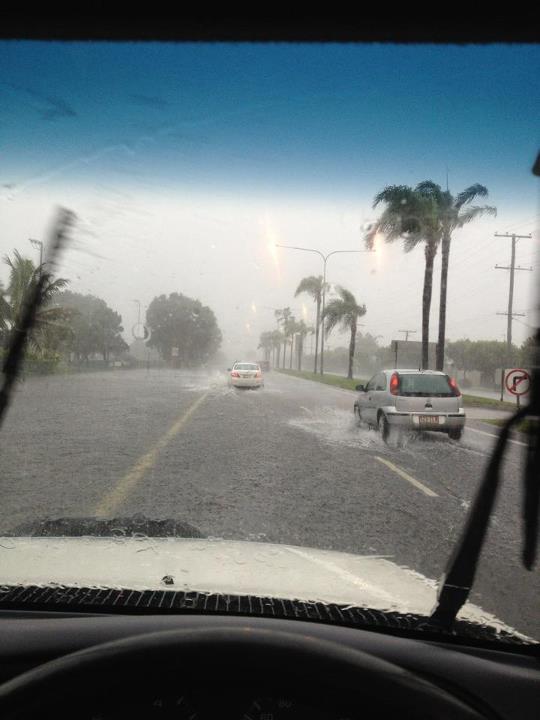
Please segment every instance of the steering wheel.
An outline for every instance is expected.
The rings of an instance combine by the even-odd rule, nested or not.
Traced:
[[[256,628],[247,626],[165,631],[135,636],[102,644],[55,659],[24,673],[0,686],[0,716],[5,720],[35,717],[80,717],[80,710],[101,709],[121,696],[131,704],[141,689],[151,692],[156,682],[185,690],[194,682],[211,694],[219,686],[257,687],[263,678],[277,689],[284,686],[308,690],[315,708],[321,697],[336,697],[336,707],[346,708],[347,716],[370,717],[369,708],[374,708],[373,718],[437,718],[441,720],[479,720],[486,717],[460,697],[426,679],[362,651],[305,635]]]

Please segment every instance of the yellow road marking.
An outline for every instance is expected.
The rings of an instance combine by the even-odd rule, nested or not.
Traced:
[[[208,390],[193,403],[189,407],[181,417],[177,419],[167,432],[157,441],[153,447],[138,460],[128,473],[121,478],[116,485],[101,501],[96,508],[95,514],[102,517],[112,514],[125,499],[129,493],[145,474],[154,464],[159,454],[168,444],[184,427],[193,414],[205,400],[209,393]]]
[[[394,472],[430,497],[438,497],[437,493],[436,493],[419,481],[391,462],[379,456],[375,456],[375,459],[385,465]]]

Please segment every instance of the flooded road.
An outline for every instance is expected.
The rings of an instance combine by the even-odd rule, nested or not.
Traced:
[[[281,543],[388,557],[435,580],[441,575],[489,456],[495,437],[493,428],[473,420],[459,443],[441,435],[412,436],[402,448],[386,446],[375,431],[357,428],[352,411],[354,393],[270,372],[261,391],[228,389],[225,374],[153,369],[32,378],[19,386],[1,437],[2,487],[3,502],[0,511],[0,535],[48,518],[83,517],[127,517],[139,514],[155,519],[171,519],[195,528],[202,536]],[[524,627],[522,618],[534,618],[539,588],[538,577],[521,569],[520,478],[524,445],[511,444],[505,464],[505,480],[481,562],[473,600],[519,630],[540,633],[540,626]],[[522,605],[516,603],[516,586]]]

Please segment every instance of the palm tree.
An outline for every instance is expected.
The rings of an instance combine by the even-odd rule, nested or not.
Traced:
[[[36,314],[32,331],[30,337],[30,343],[39,350],[47,341],[47,336],[66,328],[65,322],[70,316],[70,312],[64,308],[52,305],[55,296],[68,285],[68,280],[61,278],[54,279],[51,273],[44,271],[43,266],[35,266],[31,260],[22,256],[18,251],[14,249],[13,258],[5,256],[4,261],[10,269],[10,276],[6,294],[10,301],[2,303],[4,323],[10,330],[18,327],[23,315],[26,303],[41,279],[42,285],[42,303]]]
[[[411,252],[419,243],[424,243],[425,264],[422,300],[422,368],[429,368],[429,318],[431,305],[434,261],[440,240],[440,230],[437,204],[432,195],[422,193],[419,189],[406,186],[388,186],[375,196],[373,207],[385,202],[386,207],[377,222],[371,227],[366,236],[365,241],[368,248],[372,249],[376,234],[381,233],[389,243],[402,238],[405,252]]]
[[[282,334],[279,330],[275,330],[271,332],[273,348],[274,355],[274,359],[273,366],[279,368],[280,362],[281,346],[283,338]]]
[[[284,326],[284,331],[285,337],[289,339],[290,345],[290,360],[289,369],[292,369],[293,358],[293,354],[294,338],[296,333],[298,329],[298,324],[293,315],[291,315],[287,320]]]
[[[280,324],[283,329],[282,339],[283,345],[283,363],[282,367],[285,368],[287,342],[288,334],[286,330],[288,324],[292,314],[289,306],[284,308],[275,310],[274,314],[279,327]]]
[[[441,230],[441,272],[438,337],[436,357],[436,370],[443,370],[444,366],[447,298],[447,288],[451,237],[453,231],[486,214],[496,215],[496,208],[486,205],[482,206],[470,205],[478,197],[487,197],[488,191],[485,186],[478,184],[471,185],[454,197],[449,191],[442,191],[440,186],[430,181],[425,181],[417,186],[417,190],[433,197],[439,210]]]
[[[352,379],[353,364],[355,351],[355,343],[356,339],[358,318],[364,316],[366,312],[366,306],[357,303],[354,295],[349,290],[337,285],[336,290],[339,297],[331,300],[327,304],[323,314],[323,320],[325,324],[326,333],[328,334],[339,324],[343,330],[350,330],[348,378]]]
[[[300,372],[302,368],[302,360],[304,341],[307,334],[311,332],[312,328],[308,327],[302,319],[297,324],[296,334],[298,339],[298,366],[297,368]]]
[[[424,243],[425,264],[422,303],[422,368],[429,367],[429,318],[431,305],[434,261],[439,244],[442,246],[441,295],[439,314],[439,335],[437,347],[437,369],[442,369],[444,362],[444,355],[448,266],[451,236],[453,230],[462,226],[485,213],[495,214],[496,209],[486,206],[481,207],[473,206],[463,209],[477,197],[487,195],[487,189],[477,184],[468,188],[455,198],[447,191],[442,191],[440,187],[431,181],[420,182],[415,188],[407,186],[386,186],[375,198],[373,207],[385,202],[386,207],[378,221],[368,231],[365,239],[367,247],[372,248],[377,233],[383,234],[388,243],[402,238],[405,252],[411,252],[419,243]]]
[[[271,331],[266,331],[262,333],[261,332],[258,348],[264,350],[264,359],[268,361],[270,358],[270,354],[273,348],[273,340]]]
[[[320,318],[323,289],[323,276],[309,276],[304,278],[303,278],[299,284],[295,293],[295,297],[302,293],[309,294],[316,304],[315,340],[314,372],[317,373],[319,336]]]

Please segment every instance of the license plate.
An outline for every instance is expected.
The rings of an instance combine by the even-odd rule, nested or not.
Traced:
[[[242,374],[241,377],[244,378],[249,378],[252,377],[248,374]]]
[[[440,425],[440,420],[439,416],[419,415],[418,420],[419,425],[429,426]]]

